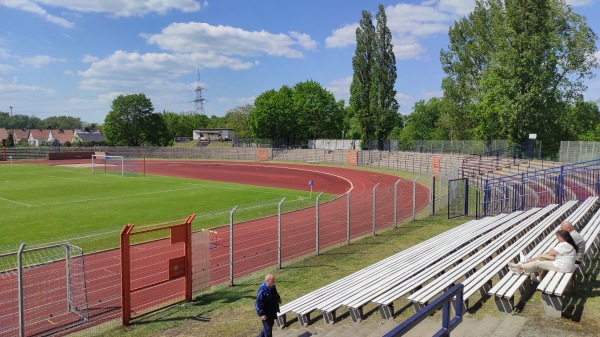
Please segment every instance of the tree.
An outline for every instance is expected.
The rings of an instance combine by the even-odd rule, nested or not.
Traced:
[[[323,88],[318,82],[310,80],[298,83],[293,87],[292,97],[293,103],[293,110],[297,120],[297,138],[301,140],[336,137],[339,137],[343,120],[343,110],[341,110],[332,93]]]
[[[14,147],[16,145],[15,142],[14,136],[12,132],[9,132],[7,138],[6,143],[6,147]]]
[[[362,131],[362,144],[368,144],[375,136],[375,127],[376,123],[374,119],[373,113],[370,109],[371,101],[371,87],[376,45],[375,34],[375,28],[372,22],[372,14],[364,9],[362,12],[362,18],[356,31],[356,46],[355,53],[352,59],[353,76],[350,88],[350,105],[354,112],[355,117],[359,121]]]
[[[373,74],[371,87],[370,104],[370,110],[374,113],[375,129],[375,136],[377,140],[379,150],[383,150],[384,139],[385,141],[391,132],[398,124],[400,118],[398,114],[399,105],[395,98],[396,92],[394,88],[397,76],[396,61],[393,49],[391,32],[387,26],[387,19],[383,5],[380,4],[378,12],[376,16],[377,25],[376,36],[376,51],[374,57]]]
[[[236,137],[241,138],[250,138],[249,120],[249,116],[250,112],[254,109],[254,106],[250,104],[243,106],[239,106],[228,110],[224,117],[225,121],[225,127],[234,130]]]
[[[265,138],[270,139],[273,145],[282,142],[288,144],[292,144],[296,141],[298,129],[296,120],[293,111],[292,88],[284,85],[277,91],[272,89],[261,94],[255,100],[255,108],[249,113],[249,125],[252,136],[256,138]]]
[[[596,50],[596,34],[586,25],[584,16],[575,13],[561,0],[538,1],[534,0],[477,0],[475,9],[468,17],[458,20],[449,31],[450,44],[447,51],[442,51],[440,57],[443,68],[447,76],[443,81],[444,97],[455,106],[448,110],[447,122],[455,125],[462,124],[474,138],[506,138],[515,143],[521,143],[527,139],[529,133],[536,133],[544,142],[546,150],[557,151],[563,132],[562,120],[569,106],[580,100],[585,89],[584,80],[593,77],[592,69],[598,66],[597,60],[591,56]]]
[[[362,11],[362,18],[356,31],[356,49],[352,60],[353,72],[353,77],[350,89],[350,103],[360,124],[363,133],[362,140],[363,146],[368,146],[371,140],[376,139],[380,150],[382,150],[384,141],[398,124],[399,119],[398,110],[399,106],[395,98],[396,93],[394,86],[397,76],[396,62],[392,42],[392,36],[387,24],[387,19],[383,5],[380,4],[376,15],[377,27],[373,25],[371,12]]]
[[[161,115],[155,113],[151,101],[143,94],[132,94],[130,95],[120,95],[112,101],[111,111],[107,115],[104,121],[103,129],[104,135],[109,145],[124,146],[161,145],[168,141],[167,134],[163,131],[167,128]]]

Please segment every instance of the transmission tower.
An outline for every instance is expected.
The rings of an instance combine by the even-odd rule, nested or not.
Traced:
[[[196,95],[195,101],[194,99],[196,113],[198,113],[204,115],[205,113],[203,104],[205,100],[202,95],[202,91],[205,89],[201,86],[200,79],[200,74],[198,69],[198,83],[195,89]]]

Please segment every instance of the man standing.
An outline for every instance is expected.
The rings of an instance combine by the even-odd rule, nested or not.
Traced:
[[[272,337],[272,330],[277,314],[279,311],[279,304],[282,302],[275,286],[275,278],[273,274],[267,274],[264,281],[258,289],[255,305],[255,308],[264,328],[258,336],[259,337]]]
[[[560,224],[560,229],[567,231],[570,234],[578,248],[578,253],[576,259],[575,264],[580,264],[583,260],[583,258],[585,253],[585,249],[586,243],[584,239],[574,228],[570,221],[565,221]]]

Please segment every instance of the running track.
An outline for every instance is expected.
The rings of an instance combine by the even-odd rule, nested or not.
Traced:
[[[373,172],[336,167],[285,164],[164,160],[147,160],[145,164],[145,174],[150,174],[304,190],[311,190],[308,181],[312,179],[314,191],[341,195],[352,189],[350,200],[351,238],[371,233],[372,229],[372,197],[374,184],[379,183],[376,193],[376,230],[390,226],[393,221],[393,187],[399,177],[380,174],[375,178]],[[120,316],[120,301],[121,297],[119,251],[115,250],[86,255],[85,260],[90,322],[85,326],[91,326]],[[234,277],[238,278],[277,264],[277,216],[236,224],[234,230]],[[288,261],[294,258],[316,252],[316,232],[315,207],[282,215],[282,261]],[[144,244],[132,266],[132,282],[134,288],[168,278],[168,272],[162,268],[168,259],[180,255],[181,245],[172,245],[164,240]],[[347,196],[319,206],[319,249],[346,242],[347,207]],[[38,298],[26,307],[26,318],[36,323],[27,326],[27,335],[39,334],[62,325],[66,326],[74,321],[74,314],[59,314],[60,309],[41,309],[37,307],[60,308],[60,295],[65,291],[57,290],[58,298],[48,299]],[[132,310],[137,311],[182,298],[183,280],[174,280],[138,293],[132,297]],[[214,285],[229,281],[229,226],[214,229],[219,233],[215,248],[210,250],[210,283]],[[0,337],[13,336],[17,330],[2,328],[14,326],[18,304],[12,292],[2,288],[0,283],[0,294],[10,294],[12,298],[0,298]],[[412,214],[412,181],[400,181],[398,195],[398,221],[409,218]],[[424,186],[417,184],[417,211],[427,206],[428,192]],[[51,273],[57,266],[49,265],[39,269],[38,273]],[[52,165],[65,165],[66,161],[48,161],[42,163]]]

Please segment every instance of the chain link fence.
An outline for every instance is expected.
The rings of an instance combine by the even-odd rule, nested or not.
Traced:
[[[567,141],[561,141],[559,156],[560,162],[567,163],[575,163],[598,159],[600,158],[600,142]]]

